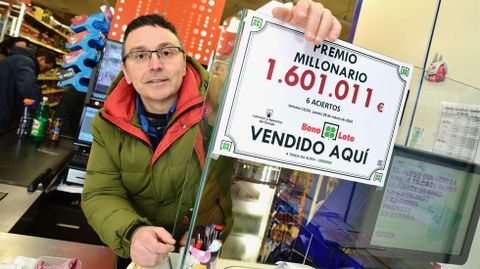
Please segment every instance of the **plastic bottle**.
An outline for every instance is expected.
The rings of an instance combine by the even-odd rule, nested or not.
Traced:
[[[75,70],[73,68],[69,68],[67,69],[57,73],[57,75],[59,80],[62,81],[72,78],[75,74]]]
[[[23,100],[24,106],[24,108],[23,113],[20,119],[19,126],[17,130],[17,135],[22,138],[24,137],[28,137],[29,134],[32,126],[33,118],[30,112],[31,105],[32,106],[35,102],[35,100],[26,98]]]
[[[33,120],[32,128],[31,133],[32,138],[36,141],[40,141],[44,139],[48,122],[48,120],[49,112],[50,108],[47,102],[48,101],[48,97],[43,97],[43,99],[37,108],[35,117]]]

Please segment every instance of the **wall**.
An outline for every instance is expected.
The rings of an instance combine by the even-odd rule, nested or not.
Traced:
[[[448,0],[442,0],[441,7],[436,26],[435,35],[432,42],[430,62],[435,52],[439,52],[443,54],[448,64],[448,77],[453,80],[461,82],[476,88],[480,88],[479,63],[480,65],[480,30],[479,32],[480,21],[479,17],[480,11],[480,1],[476,0],[466,0],[462,1]]]
[[[354,40],[354,44],[374,51],[387,56],[421,67],[423,63],[430,31],[433,24],[433,19],[435,14],[436,0],[430,0],[418,1],[412,0],[396,1],[374,0],[363,0]]]
[[[437,4],[437,0],[414,1],[416,0],[395,1],[369,0],[363,0],[359,18],[353,42],[354,44],[376,52],[411,64],[417,67],[412,78],[408,100],[397,137],[397,144],[404,144],[407,137],[408,129],[408,124],[411,120],[414,101],[416,98],[421,75],[420,69],[423,65],[427,48],[429,36],[432,28]]]
[[[419,146],[421,149],[432,150],[438,124],[442,101],[457,102],[463,104],[480,104],[480,79],[477,66],[480,62],[480,51],[477,47],[480,43],[480,34],[477,30],[479,24],[475,14],[480,14],[480,2],[475,0],[462,1],[460,6],[453,0],[442,0],[427,63],[431,63],[435,53],[440,53],[447,62],[448,70],[446,81],[441,83],[433,83],[424,80],[415,117],[413,121],[413,127],[418,127],[424,130]],[[362,7],[354,40],[355,44],[377,52],[412,64],[418,67],[415,71],[410,87],[409,97],[396,141],[399,144],[408,144],[407,138],[409,129],[409,124],[412,120],[414,106],[422,76],[421,70],[423,66],[438,1],[432,0],[416,2],[409,0],[400,2],[374,0],[364,0]],[[476,160],[480,162],[480,154],[477,153]]]

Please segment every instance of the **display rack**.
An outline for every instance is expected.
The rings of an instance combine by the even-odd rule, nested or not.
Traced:
[[[80,92],[87,92],[90,79],[94,68],[100,60],[103,49],[106,43],[105,36],[109,30],[109,23],[104,13],[97,13],[89,16],[85,15],[79,15],[72,19],[72,23],[70,27],[75,34],[67,39],[66,48],[72,51],[63,57],[62,69],[64,69],[61,74],[62,79],[56,84],[62,87],[67,86],[71,87]]]
[[[61,36],[66,39],[69,37],[64,33],[63,33],[56,29],[52,26],[42,21],[37,18],[32,14],[28,12],[26,12],[26,14],[25,18],[30,19],[35,22],[40,24],[49,29],[49,30],[54,32],[60,36]],[[67,29],[69,28],[64,28]]]
[[[242,222],[238,225],[234,223],[231,234],[225,243],[221,254],[223,258],[247,261],[252,262],[256,262],[261,250],[263,238],[269,222],[271,207],[275,195],[280,169],[277,167],[251,162],[244,160],[238,160],[235,165],[234,174],[234,183],[232,187],[233,214],[236,219],[242,219]]]
[[[57,81],[59,79],[57,75],[52,75],[40,74],[37,79],[40,81]]]
[[[57,48],[53,47],[42,42],[27,36],[20,34],[19,36],[24,38],[35,44],[43,47],[53,51],[60,54],[67,54],[67,52]]]
[[[43,90],[42,93],[44,95],[58,93],[64,92],[66,90],[62,89],[51,89],[47,90]]]
[[[3,41],[6,35],[13,36],[19,36],[20,29],[26,9],[26,5],[19,1],[15,1],[11,4],[6,1],[0,1],[0,41]]]

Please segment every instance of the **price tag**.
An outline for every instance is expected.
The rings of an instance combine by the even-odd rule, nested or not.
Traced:
[[[390,159],[412,72],[412,66],[341,41],[333,43],[328,41],[315,45],[306,41],[301,30],[261,14],[249,11],[244,20],[242,35],[228,82],[213,152],[217,154],[300,170],[379,186],[383,186]]]

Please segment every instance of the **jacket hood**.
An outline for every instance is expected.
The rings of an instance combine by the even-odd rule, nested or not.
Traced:
[[[34,62],[35,66],[35,71],[38,75],[39,71],[39,64],[37,59],[35,56],[34,52],[31,50],[26,48],[15,46],[10,50],[8,56],[19,55],[24,56],[29,58]]]

